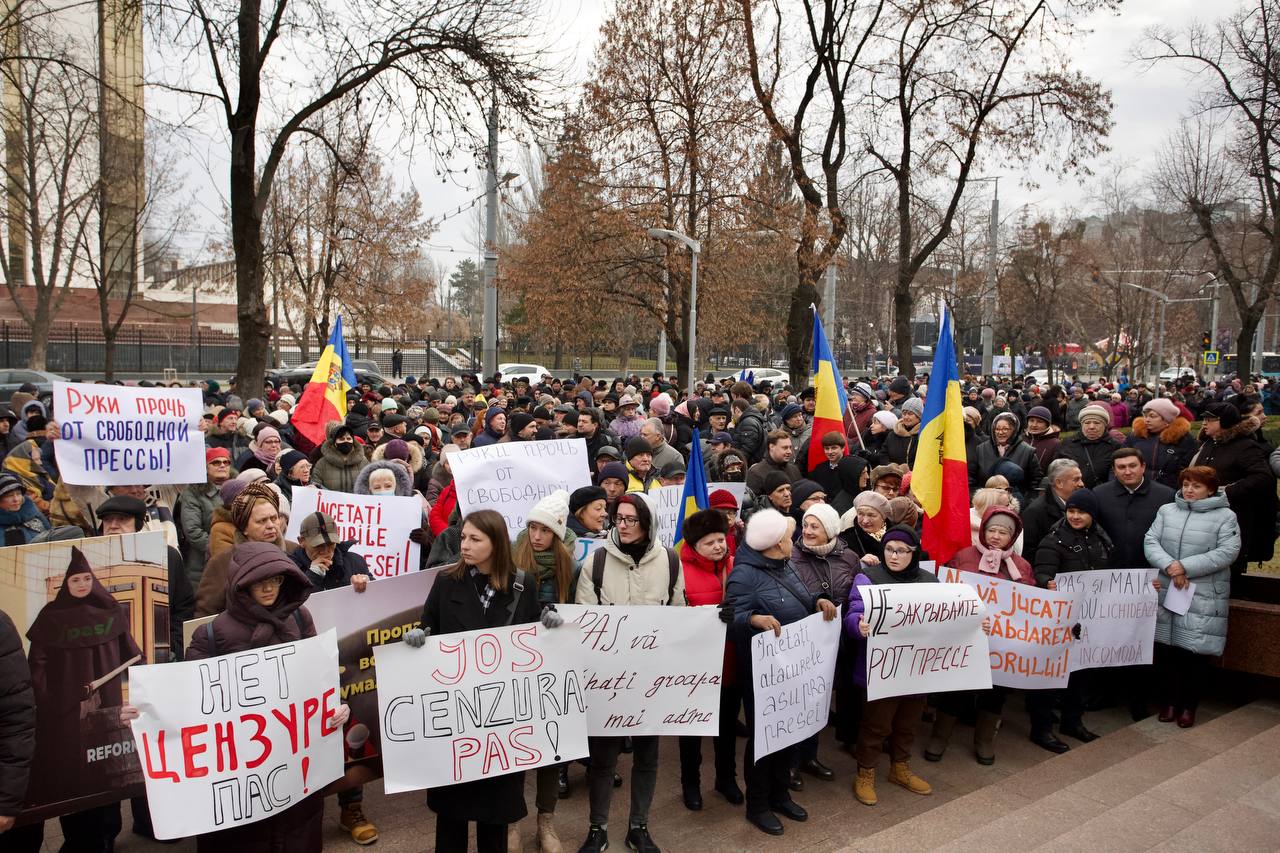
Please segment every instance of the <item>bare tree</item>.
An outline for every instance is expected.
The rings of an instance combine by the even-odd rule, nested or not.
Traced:
[[[235,258],[240,346],[236,374],[252,389],[265,371],[271,329],[264,301],[263,218],[290,141],[300,134],[327,139],[318,121],[325,109],[344,98],[364,94],[376,113],[404,116],[410,134],[429,141],[441,156],[452,155],[459,140],[474,139],[476,105],[496,100],[529,120],[541,110],[537,84],[546,73],[530,43],[539,8],[535,0],[405,0],[395,3],[353,3],[337,0],[173,0],[148,8],[152,30],[186,59],[177,66],[161,72],[161,86],[192,99],[198,109],[210,103],[220,110],[230,142],[229,190],[232,246]],[[268,103],[280,111],[278,116],[266,112]]]
[[[1276,296],[1280,267],[1280,1],[1253,0],[1208,28],[1196,24],[1179,34],[1160,28],[1151,30],[1136,56],[1150,64],[1176,62],[1188,65],[1204,83],[1193,122],[1186,122],[1166,147],[1158,180],[1164,191],[1191,212],[1198,235],[1207,248],[1217,280],[1227,285],[1241,322],[1236,345],[1239,375],[1247,377],[1252,371],[1251,343],[1269,300]]]

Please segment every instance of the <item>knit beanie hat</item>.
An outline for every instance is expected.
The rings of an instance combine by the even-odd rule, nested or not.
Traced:
[[[890,504],[889,500],[879,493],[869,490],[860,493],[854,498],[853,507],[855,510],[863,507],[868,507],[876,511],[887,520],[890,513]]]
[[[869,402],[875,399],[874,393],[868,384],[864,382],[857,382],[849,391],[862,397],[865,401]]]
[[[902,542],[913,550],[918,550],[920,546],[919,538],[913,528],[908,527],[904,525],[899,525],[891,528],[886,532],[881,541],[881,545],[886,545],[891,541],[897,541]]]
[[[717,533],[727,535],[729,531],[728,524],[722,513],[713,509],[699,511],[687,517],[684,521],[682,532],[684,542],[694,548],[702,538]]]
[[[281,472],[287,477],[292,468],[301,461],[306,461],[308,456],[296,450],[289,450],[279,457],[279,463]]]
[[[13,492],[23,492],[24,488],[23,483],[15,475],[8,473],[2,473],[0,476],[0,497]]]
[[[652,449],[647,440],[639,436],[635,436],[627,440],[624,449],[625,456],[628,461],[634,457],[646,453],[652,455]]]
[[[898,422],[898,418],[892,411],[878,411],[873,416],[873,420],[878,421],[888,430],[892,431],[896,426]]]
[[[1144,405],[1142,409],[1144,413],[1150,410],[1154,412],[1167,422],[1171,422],[1175,419],[1180,416],[1180,412],[1176,404],[1168,398],[1162,397],[1158,397],[1151,400]]]
[[[840,517],[835,508],[825,503],[811,505],[804,513],[804,518],[813,517],[820,523],[827,534],[829,540],[833,539],[840,533]]]
[[[1092,417],[1103,420],[1106,425],[1110,426],[1111,422],[1111,413],[1107,407],[1099,404],[1091,404],[1084,407],[1078,416],[1078,420],[1082,423],[1087,419]]]
[[[510,418],[510,431],[512,435],[516,435],[530,424],[534,423],[534,417],[530,414],[521,411],[513,414]]]
[[[709,494],[709,506],[713,509],[731,509],[736,511],[739,507],[738,501],[732,492],[726,489],[716,489]]]
[[[1098,514],[1098,502],[1096,497],[1092,491],[1084,487],[1073,492],[1069,497],[1065,503],[1065,508],[1070,509],[1074,508],[1087,513],[1096,518]]]
[[[385,459],[408,462],[410,458],[410,451],[407,442],[401,439],[394,439],[385,445],[383,455]]]
[[[917,397],[913,397],[903,402],[901,409],[904,415],[909,412],[916,414],[919,418],[923,413],[923,401]]]
[[[782,472],[775,470],[771,470],[765,474],[763,481],[762,490],[762,495],[769,495],[779,488],[790,483],[789,479]]]
[[[570,496],[567,491],[560,489],[544,497],[535,504],[526,517],[526,525],[530,522],[538,522],[551,529],[561,541],[565,538]]]
[[[230,459],[230,451],[224,447],[207,447],[205,454],[206,465],[216,459],[223,458]]]
[[[817,482],[807,479],[802,478],[792,485],[793,504],[797,507],[817,493],[825,493],[825,488]]]
[[[789,535],[794,522],[786,516],[774,509],[763,509],[753,514],[747,524],[745,536],[746,545],[757,551],[766,551],[778,544]]]
[[[659,393],[653,397],[649,404],[649,411],[653,416],[661,418],[665,417],[670,413],[671,407],[671,397],[664,393]]]
[[[619,462],[610,462],[605,464],[601,470],[597,481],[601,483],[607,479],[618,479],[625,485],[629,480],[630,475],[625,466]]]
[[[797,414],[802,414],[804,409],[800,406],[792,403],[784,406],[780,413],[780,421],[785,424],[787,419]]]
[[[1027,419],[1039,419],[1052,424],[1052,415],[1046,407],[1040,406],[1035,406],[1030,409],[1027,414]]]
[[[219,489],[219,498],[223,506],[228,507],[248,484],[247,480],[241,480],[236,478],[232,478],[225,482]]]

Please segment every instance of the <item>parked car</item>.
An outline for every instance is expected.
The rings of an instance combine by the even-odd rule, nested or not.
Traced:
[[[504,363],[498,365],[497,370],[502,376],[503,380],[513,382],[522,378],[531,385],[541,380],[544,374],[550,374],[549,370],[543,365],[528,363]]]
[[[9,411],[9,402],[13,393],[19,390],[22,385],[30,383],[36,386],[37,390],[35,396],[48,410],[52,403],[52,384],[56,381],[72,381],[65,377],[51,372],[27,369],[12,369],[8,370],[0,370],[0,410]]]
[[[1191,367],[1183,366],[1185,367],[1168,368],[1160,372],[1159,378],[1162,382],[1177,381],[1184,377],[1190,377],[1194,379],[1196,375],[1196,370]]]
[[[278,384],[282,381],[286,384],[304,386],[309,382],[314,372],[317,361],[312,361],[292,368],[283,368],[268,372],[266,378]],[[381,374],[379,365],[373,360],[353,359],[352,366],[358,382],[367,382],[375,388],[387,384],[388,380]]]

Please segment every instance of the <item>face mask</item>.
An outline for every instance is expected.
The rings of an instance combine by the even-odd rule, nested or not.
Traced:
[[[347,454],[351,452],[354,448],[354,442],[341,442],[335,443],[335,447],[340,453]]]
[[[392,494],[395,490],[394,486],[388,487],[380,486],[375,488],[371,488],[371,494],[377,495],[388,494]]]

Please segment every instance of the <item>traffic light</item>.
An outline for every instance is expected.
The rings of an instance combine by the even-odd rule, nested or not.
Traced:
[[[1202,334],[1202,350],[1207,351],[1211,349],[1213,345],[1211,332],[1205,330]]]

